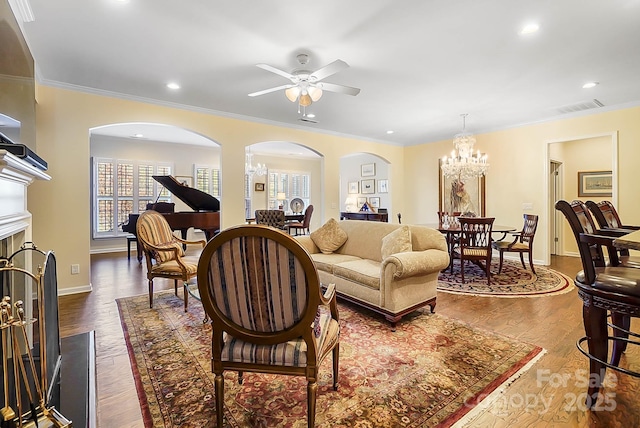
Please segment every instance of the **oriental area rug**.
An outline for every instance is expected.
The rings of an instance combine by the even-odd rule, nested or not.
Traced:
[[[541,266],[535,266],[536,275],[529,268],[524,269],[519,261],[504,260],[502,272],[498,274],[499,260],[493,260],[491,267],[491,284],[487,285],[487,278],[483,269],[469,261],[465,261],[465,284],[462,283],[459,260],[455,260],[452,274],[448,268],[439,274],[437,291],[479,296],[502,297],[535,297],[550,296],[568,292],[574,288],[573,279],[555,270]]]
[[[384,318],[354,306],[339,304],[341,330],[338,392],[332,389],[331,356],[323,361],[318,385],[316,427],[417,427],[450,426],[460,420],[484,398],[500,391],[533,365],[544,352],[542,348],[471,327],[458,321],[424,311],[417,311],[399,323],[394,333]],[[153,309],[148,308],[148,296],[124,298],[117,301],[143,416],[145,427],[215,427],[214,385],[210,359],[211,325],[203,323],[203,309],[198,301],[191,302],[188,314],[183,311],[183,301],[170,291],[155,295]],[[244,384],[238,385],[236,372],[227,372],[225,376],[225,427],[306,427],[306,379],[299,377],[244,373]]]

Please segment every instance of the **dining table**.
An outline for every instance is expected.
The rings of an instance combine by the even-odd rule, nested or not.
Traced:
[[[453,255],[454,243],[456,242],[456,238],[461,232],[460,224],[457,222],[446,224],[440,223],[432,223],[418,224],[421,226],[429,227],[437,230],[446,235],[445,236],[450,257],[450,267],[453,262]],[[494,225],[492,227],[492,233],[502,234],[496,241],[500,241],[505,239],[508,233],[517,231],[517,227],[502,225]]]
[[[617,248],[637,250],[640,250],[640,229],[632,232],[625,235],[619,237],[613,240],[613,245]]]

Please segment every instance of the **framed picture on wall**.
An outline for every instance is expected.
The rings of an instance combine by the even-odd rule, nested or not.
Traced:
[[[255,183],[254,186],[254,190],[257,191],[265,191],[265,183]]]
[[[375,163],[370,163],[368,164],[362,164],[361,167],[361,175],[362,177],[375,176],[376,172],[375,171]]]
[[[380,197],[369,197],[368,200],[369,205],[374,208],[378,209],[380,206]]]
[[[357,200],[357,206],[358,210],[367,202],[367,198],[365,197],[358,197]]]
[[[361,180],[361,193],[364,194],[371,194],[375,193],[375,179],[368,179],[366,180]]]
[[[445,177],[440,166],[443,162],[440,158],[438,167],[439,175],[439,211],[451,213],[458,212],[462,214],[469,213],[478,216],[485,217],[485,176],[464,181],[457,178],[451,178]]]
[[[382,180],[378,180],[377,183],[378,188],[377,193],[388,193],[388,180],[386,179]]]
[[[585,171],[581,172],[578,172],[578,197],[588,197],[592,196],[599,197],[612,197],[612,171]]]
[[[349,182],[348,185],[348,193],[351,194],[358,194],[359,192],[359,182],[357,181],[353,181],[355,182]]]

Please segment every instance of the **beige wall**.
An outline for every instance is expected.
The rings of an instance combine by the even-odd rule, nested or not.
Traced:
[[[160,123],[176,126],[198,133],[219,143],[221,147],[222,192],[221,223],[222,228],[244,222],[244,174],[245,146],[264,141],[289,141],[309,147],[323,156],[324,164],[321,203],[314,211],[314,218],[321,223],[330,217],[338,218],[340,204],[339,179],[339,158],[348,154],[360,152],[375,152],[393,164],[402,165],[404,149],[400,147],[216,116],[208,114],[38,85],[36,93],[37,103],[37,153],[51,165],[48,172],[52,177],[51,182],[30,185],[29,208],[34,218],[34,240],[40,248],[54,250],[57,256],[59,287],[62,293],[90,290],[90,205],[89,130],[94,127],[119,123],[137,122]],[[390,180],[401,189],[405,180],[400,168],[393,168]],[[399,192],[393,195],[393,206],[401,206],[403,195]],[[70,264],[80,264],[80,275],[70,275]]]

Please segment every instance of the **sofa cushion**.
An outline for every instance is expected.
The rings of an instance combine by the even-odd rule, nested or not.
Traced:
[[[360,260],[359,257],[343,254],[334,253],[330,254],[317,253],[311,254],[311,258],[312,258],[315,264],[317,269],[330,273],[333,273],[334,269],[333,270],[334,265],[348,261]]]
[[[333,273],[335,276],[344,278],[365,285],[374,289],[380,289],[380,275],[381,263],[376,261],[365,259],[360,259],[358,260],[348,261],[334,265],[333,268]]]
[[[310,234],[310,237],[323,254],[330,254],[342,246],[347,241],[348,236],[335,219],[331,218],[320,228]]]
[[[412,251],[411,233],[409,227],[405,225],[395,230],[382,238],[381,255],[383,260],[392,254],[396,254],[396,253]]]

